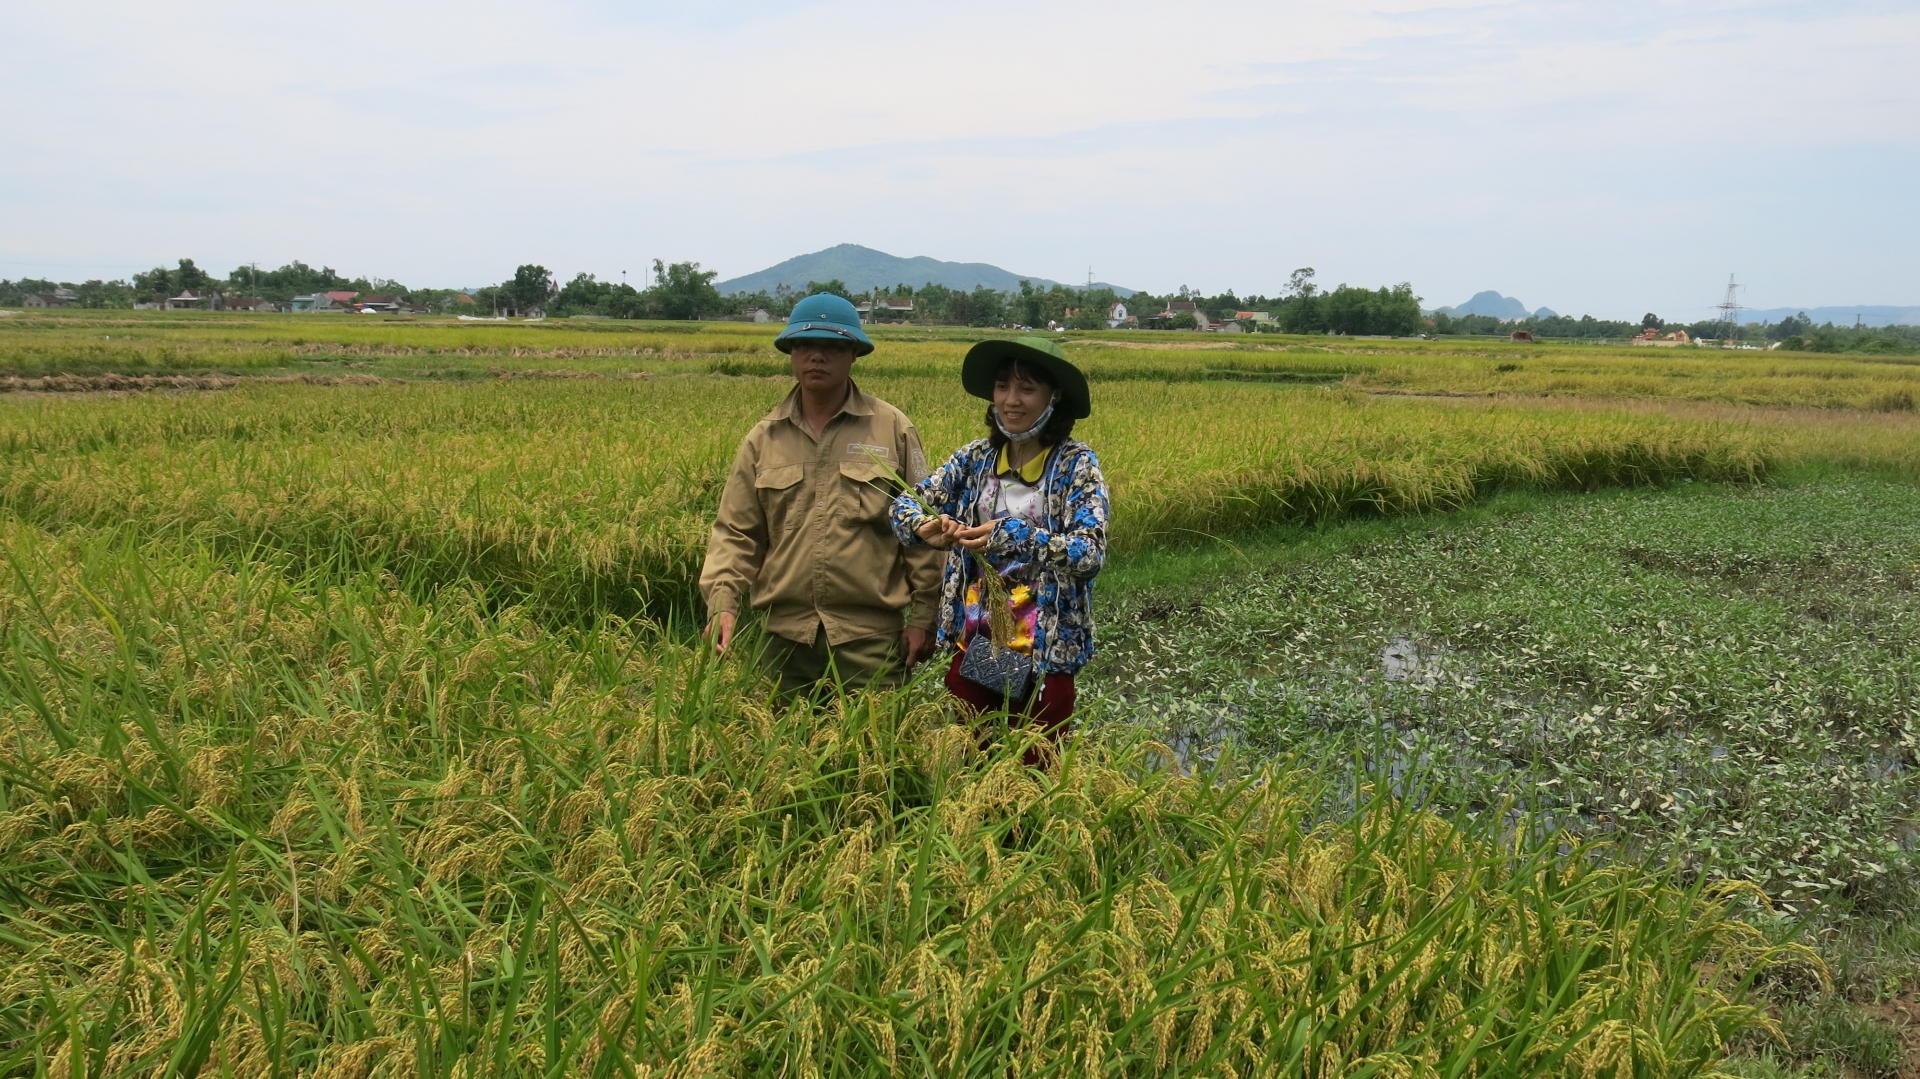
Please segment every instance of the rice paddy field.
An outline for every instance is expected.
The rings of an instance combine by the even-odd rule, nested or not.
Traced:
[[[1920,987],[1915,928],[1916,574],[1920,574],[1920,367],[1886,360],[1576,346],[1166,334],[1064,334],[1094,384],[1096,415],[1082,426],[1115,490],[1113,557],[1101,587],[1101,654],[1083,682],[1085,733],[1046,773],[1023,768],[1018,734],[981,753],[927,685],[814,711],[777,708],[750,668],[701,649],[691,583],[737,438],[788,389],[770,327],[723,323],[505,323],[83,312],[0,323],[0,1075],[1507,1075],[1900,1074],[1917,1060],[1897,1023]],[[892,327],[854,375],[909,413],[936,454],[974,437],[981,415],[954,375],[977,331]]]

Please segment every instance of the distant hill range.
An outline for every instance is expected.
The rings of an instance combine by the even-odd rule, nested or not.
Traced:
[[[780,284],[799,291],[811,281],[826,282],[837,278],[855,293],[902,284],[917,288],[929,283],[969,291],[980,285],[1003,291],[1017,291],[1023,279],[1042,289],[1061,283],[1033,275],[1016,274],[989,264],[948,262],[926,257],[903,258],[851,243],[792,258],[764,270],[717,283],[715,287],[724,295],[765,291],[772,293]],[[1136,291],[1098,281],[1091,288],[1109,288],[1124,299]],[[1074,288],[1089,288],[1085,285],[1069,285]]]
[[[1487,290],[1476,294],[1463,304],[1451,307],[1439,307],[1428,314],[1446,314],[1453,318],[1468,315],[1483,315],[1510,321],[1528,318],[1549,318],[1558,315],[1552,309],[1544,307],[1529,311],[1519,299],[1505,296],[1493,290]]]
[[[1830,322],[1838,326],[1852,326],[1858,320],[1863,326],[1876,327],[1891,325],[1920,325],[1920,307],[1882,306],[1863,305],[1854,307],[1828,306],[1801,308],[1744,309],[1739,312],[1739,323],[1774,323],[1786,318],[1805,313],[1816,326]]]
[[[1765,309],[1742,309],[1739,314],[1740,323],[1775,323],[1787,317],[1805,313],[1816,326],[1830,322],[1842,326],[1855,325],[1856,315],[1863,326],[1874,327],[1898,324],[1920,326],[1920,307],[1880,306],[1864,305],[1851,307],[1829,306],[1805,308],[1785,307]],[[1455,318],[1464,315],[1485,315],[1511,321],[1530,317],[1547,318],[1557,314],[1546,306],[1530,311],[1517,299],[1489,290],[1480,292],[1464,303],[1453,307],[1440,307],[1425,314],[1445,313]]]

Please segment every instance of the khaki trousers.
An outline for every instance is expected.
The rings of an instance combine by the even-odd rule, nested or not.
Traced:
[[[761,662],[767,673],[779,677],[779,697],[786,702],[803,695],[816,697],[835,688],[854,692],[868,687],[889,688],[899,685],[902,675],[902,632],[857,639],[837,646],[830,645],[824,625],[817,625],[812,642],[802,643],[768,632]]]

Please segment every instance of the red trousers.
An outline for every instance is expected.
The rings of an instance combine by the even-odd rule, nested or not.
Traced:
[[[1018,726],[1024,718],[1025,724],[1045,734],[1055,751],[1069,729],[1068,724],[1076,703],[1075,675],[1071,674],[1051,673],[1045,675],[1041,685],[1022,701],[1008,702],[999,694],[961,676],[959,670],[965,654],[961,651],[955,655],[946,673],[945,683],[951,695],[959,701],[971,719],[985,713],[1004,709],[1012,714],[1011,723]],[[1036,745],[1025,752],[1025,763],[1032,768],[1043,765],[1041,747]],[[976,727],[983,750],[990,742],[989,731]]]

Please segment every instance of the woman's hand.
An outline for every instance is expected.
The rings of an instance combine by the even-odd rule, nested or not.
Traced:
[[[920,539],[928,545],[937,549],[946,549],[951,547],[963,529],[953,517],[944,514],[923,524],[915,531]]]
[[[954,534],[954,540],[967,549],[973,551],[981,551],[987,546],[992,536],[996,522],[990,522],[968,527],[959,527],[956,521],[956,530]]]

